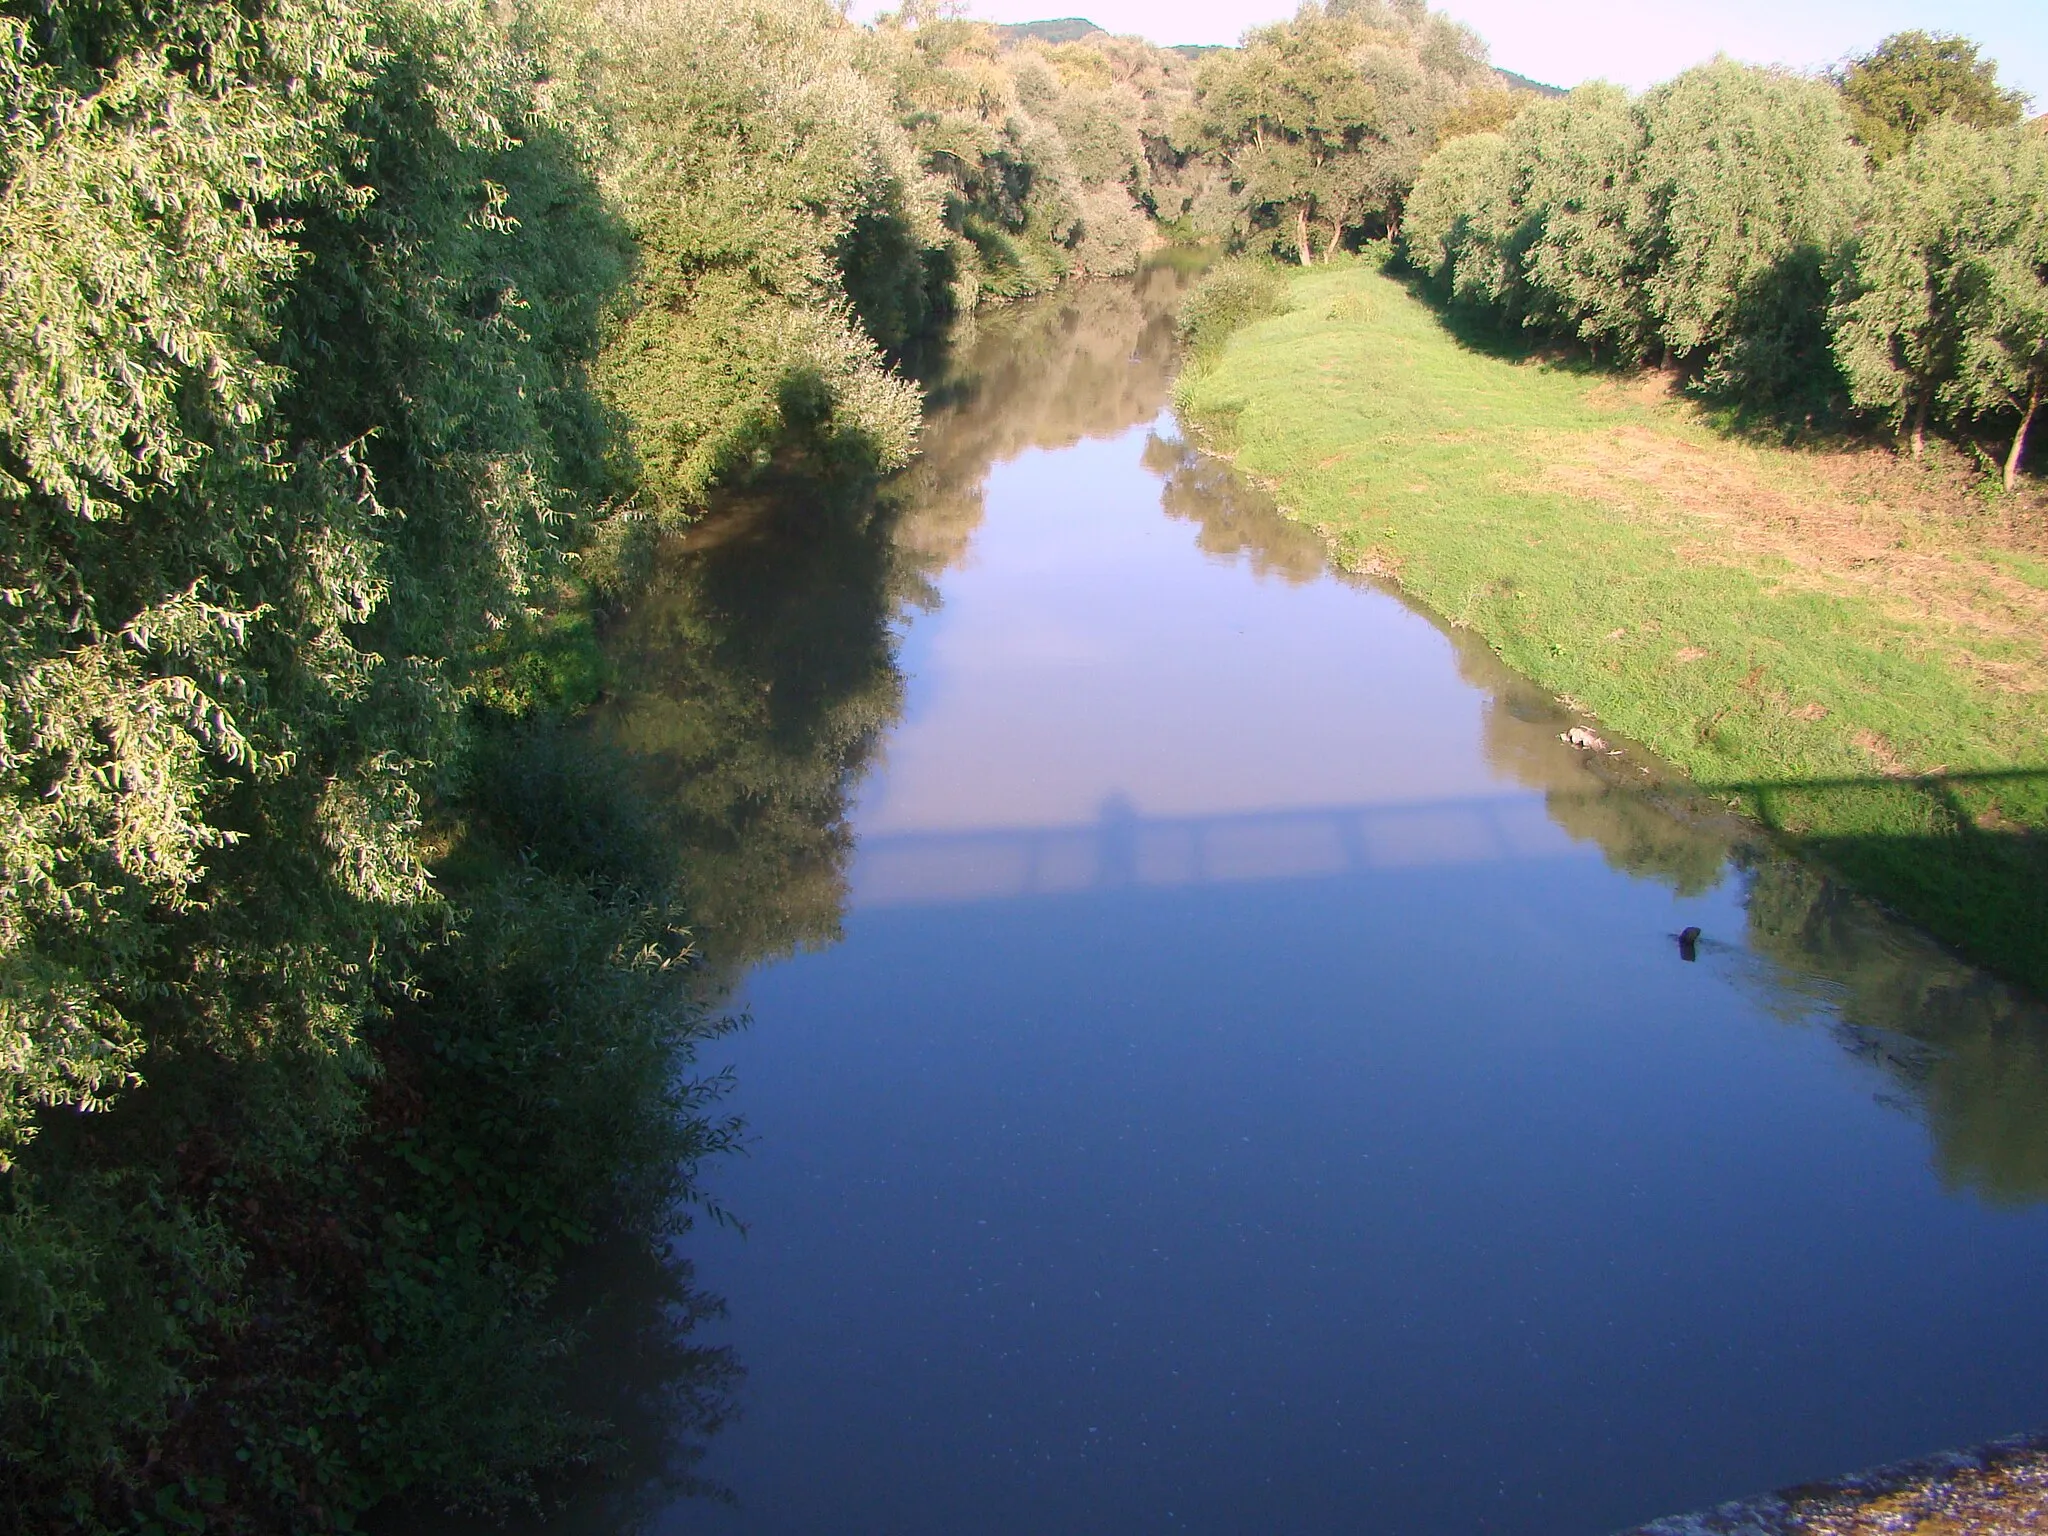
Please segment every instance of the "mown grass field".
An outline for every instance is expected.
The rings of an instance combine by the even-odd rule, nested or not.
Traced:
[[[1873,447],[1793,450],[1731,436],[1657,378],[1615,378],[1467,342],[1375,261],[1362,260],[1291,277],[1287,312],[1242,329],[1183,375],[1179,403],[1195,427],[1331,540],[1345,565],[1387,576],[1446,621],[1479,631],[1508,663],[1719,794],[1881,900],[2009,976],[2048,992],[2048,504],[2036,489],[2015,498],[1980,494],[1950,456],[1918,467]]]

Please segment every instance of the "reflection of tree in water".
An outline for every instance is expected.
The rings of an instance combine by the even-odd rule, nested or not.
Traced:
[[[1891,920],[1805,863],[1770,857],[1753,866],[1747,906],[1752,944],[1786,965],[1834,982],[1845,1043],[1895,1076],[1922,1108],[1934,1138],[1936,1164],[1946,1181],[2003,1204],[2048,1199],[2048,1009]]]
[[[1573,838],[1594,843],[1612,866],[1693,895],[1713,887],[1723,876],[1729,851],[1729,825],[1679,816],[1635,787],[1603,777],[1596,764],[1558,742],[1558,735],[1576,719],[1556,699],[1512,671],[1471,631],[1445,627],[1461,677],[1484,694],[1483,750],[1489,763],[1524,784],[1544,791],[1549,816]],[[1198,546],[1207,554],[1244,560],[1255,573],[1299,584],[1326,578],[1372,587],[1379,584],[1332,567],[1321,536],[1283,514],[1270,497],[1224,461],[1201,452],[1184,440],[1153,435],[1146,445],[1144,463],[1163,480],[1162,504],[1169,515],[1195,524]]]
[[[1580,720],[1556,699],[1511,670],[1471,630],[1447,629],[1461,677],[1484,692],[1483,749],[1489,763],[1524,784],[1543,791],[1549,818],[1575,840],[1594,844],[1611,867],[1633,876],[1656,881],[1688,897],[1710,890],[1724,878],[1734,824],[1723,816],[1701,817],[1698,807],[1675,804],[1665,783],[1639,785],[1626,781],[1637,769],[1565,746],[1559,735]]]
[[[1152,420],[1167,404],[1173,371],[1173,308],[1187,275],[1175,265],[1155,265],[1128,282],[1089,282],[985,316],[962,332],[931,384],[919,459],[877,490],[786,479],[732,498],[662,556],[652,580],[608,638],[617,681],[605,718],[607,735],[646,766],[685,862],[684,901],[707,959],[720,975],[838,936],[850,837],[845,820],[849,791],[902,702],[890,625],[905,604],[932,606],[937,573],[961,558],[983,514],[982,489],[992,464],[1030,449],[1056,449]]]
[[[1211,556],[1245,559],[1258,577],[1276,576],[1294,585],[1316,580],[1330,572],[1326,546],[1317,533],[1282,516],[1268,495],[1223,461],[1197,450],[1184,439],[1152,435],[1147,439],[1143,461],[1146,468],[1162,479],[1161,507],[1171,517],[1195,524],[1198,547]]]
[[[844,818],[849,787],[902,704],[890,629],[901,578],[889,535],[889,510],[864,493],[782,485],[760,500],[726,508],[695,542],[670,551],[608,642],[618,683],[604,714],[607,734],[647,769],[663,821],[682,855],[682,899],[700,946],[716,973],[727,977],[762,959],[837,939],[850,840]]]
[[[1996,1202],[2048,1199],[2048,1010],[1901,925],[1809,864],[1776,853],[1758,835],[1659,770],[1643,776],[1633,754],[1617,759],[1579,753],[1557,739],[1577,718],[1556,700],[1512,671],[1471,632],[1445,627],[1462,678],[1485,693],[1484,750],[1490,764],[1545,795],[1547,813],[1570,837],[1594,844],[1612,867],[1694,896],[1723,880],[1732,860],[1747,876],[1747,924],[1750,946],[1776,964],[1741,973],[1771,1011],[1794,1022],[1828,1016],[1843,1047],[1893,1076],[1927,1121],[1942,1177]],[[1213,554],[1245,558],[1256,571],[1301,583],[1323,575],[1365,582],[1331,570],[1321,539],[1289,519],[1223,462],[1200,454],[1182,441],[1156,437],[1147,444],[1146,464],[1163,479],[1166,511],[1197,524],[1199,546]]]
[[[694,1288],[690,1265],[672,1257],[664,1259],[640,1244],[607,1240],[594,1246],[564,1278],[557,1309],[564,1337],[575,1340],[576,1367],[564,1407],[597,1432],[601,1475],[567,1479],[535,1490],[535,1500],[508,1519],[498,1512],[466,1518],[458,1512],[428,1508],[395,1511],[376,1527],[385,1536],[625,1536],[644,1530],[665,1510],[684,1498],[729,1499],[729,1491],[699,1473],[710,1440],[735,1412],[733,1390],[744,1373],[727,1349],[695,1343],[695,1329],[725,1312],[720,1300]]]
[[[1077,283],[1044,298],[985,314],[959,338],[944,370],[931,385],[919,458],[891,484],[890,494],[903,507],[897,542],[907,557],[933,573],[959,559],[981,518],[983,484],[991,466],[1031,449],[1060,449],[1090,438],[1112,437],[1155,418],[1168,404],[1177,361],[1173,341],[1174,307],[1190,276],[1182,265],[1160,262],[1129,281]]]

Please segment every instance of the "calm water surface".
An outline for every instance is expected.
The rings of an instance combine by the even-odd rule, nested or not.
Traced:
[[[1666,798],[1633,756],[1591,762],[1556,739],[1570,719],[1468,640],[1324,563],[1319,543],[1188,446],[1168,407],[1170,272],[985,319],[939,392],[923,459],[877,510],[762,503],[704,531],[620,644],[634,676],[613,722],[626,741],[668,762],[703,836],[708,953],[724,957],[751,1024],[722,1044],[751,1150],[708,1176],[746,1233],[702,1225],[687,1243],[741,1364],[740,1413],[697,1468],[736,1500],[677,1499],[652,1519],[666,1533],[1483,1532],[1584,1536],[1770,1486],[2048,1424],[2048,1027],[2027,1004],[1804,871],[1738,846],[1730,828]],[[1706,937],[1688,964],[1673,935],[1692,924]]]

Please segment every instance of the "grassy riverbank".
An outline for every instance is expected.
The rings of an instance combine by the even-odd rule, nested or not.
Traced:
[[[1955,465],[1910,465],[1872,448],[1794,451],[1730,436],[1664,383],[1589,373],[1459,335],[1373,261],[1293,274],[1284,313],[1243,328],[1182,378],[1179,400],[1194,424],[1333,543],[1346,565],[1387,576],[1451,623],[1476,629],[1511,665],[1651,750],[1932,931],[2037,989],[2048,989],[2048,543],[2040,491],[1990,500]]]

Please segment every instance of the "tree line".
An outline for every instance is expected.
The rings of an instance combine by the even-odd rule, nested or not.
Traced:
[[[1967,443],[1983,432],[1999,435],[2004,486],[2014,489],[2048,375],[2048,134],[1965,39],[1904,32],[1825,79],[1716,59],[1636,97],[1601,83],[1525,107],[1498,129],[1453,136],[1421,169],[1408,200],[1403,249],[1443,299],[1505,327],[1580,344],[1597,359],[1677,363],[1707,392],[1759,412],[1808,422],[1862,415],[1887,423],[1920,454],[1929,425],[1942,424]]]

